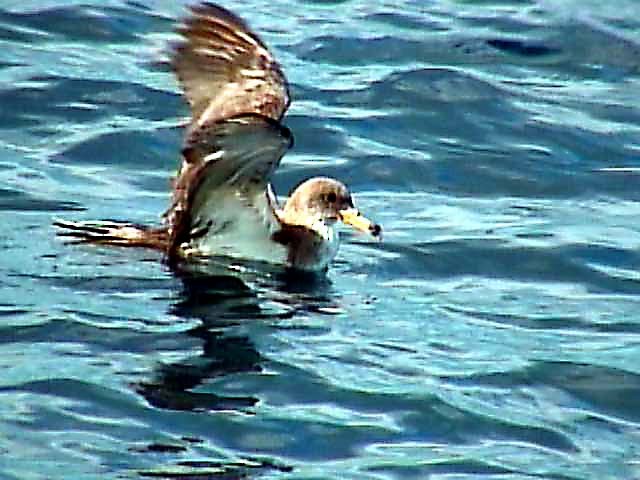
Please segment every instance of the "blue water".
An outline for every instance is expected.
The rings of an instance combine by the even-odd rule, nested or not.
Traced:
[[[246,18],[276,53],[292,84],[294,102],[286,121],[297,140],[274,179],[277,192],[284,194],[301,179],[321,173],[347,181],[361,209],[385,227],[382,244],[349,232],[326,279],[311,281],[246,267],[232,270],[225,264],[171,271],[156,252],[67,245],[51,229],[53,218],[86,219],[112,218],[155,223],[168,204],[168,177],[176,170],[182,123],[188,111],[164,62],[176,20],[186,13],[184,5],[171,1],[80,1],[4,0],[0,8],[0,395],[0,478],[5,479],[510,479],[640,479],[640,174],[628,169],[640,166],[640,1],[452,0],[329,0],[229,1],[224,4]]]

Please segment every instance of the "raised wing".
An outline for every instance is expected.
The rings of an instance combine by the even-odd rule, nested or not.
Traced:
[[[224,8],[206,3],[191,8],[192,15],[179,30],[185,40],[175,48],[172,60],[172,65],[192,109],[192,120],[191,131],[196,131],[198,127],[240,114],[254,113],[277,120],[281,119],[290,103],[289,91],[286,79],[278,64],[261,40],[253,33],[243,20]]]
[[[256,254],[243,250],[256,247],[261,242],[270,244],[271,235],[280,228],[280,223],[274,211],[277,205],[269,185],[270,179],[285,152],[291,147],[293,139],[290,131],[276,121],[260,115],[248,114],[221,120],[201,129],[189,139],[183,151],[185,160],[175,184],[173,203],[167,214],[167,220],[170,230],[169,258],[175,258],[179,253],[224,254],[249,258],[257,258]]]

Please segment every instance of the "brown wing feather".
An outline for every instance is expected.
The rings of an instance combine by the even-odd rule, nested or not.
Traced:
[[[244,113],[254,113],[277,120],[281,119],[290,103],[287,81],[279,65],[263,43],[250,29],[245,22],[231,12],[216,5],[206,3],[191,8],[192,15],[179,30],[185,40],[175,48],[172,60],[172,65],[192,109],[192,132],[203,125]]]
[[[211,200],[218,200],[220,195],[243,201],[242,208],[254,211],[256,215],[255,225],[245,226],[263,232],[265,238],[270,237],[274,230],[280,228],[280,223],[273,210],[277,207],[269,191],[269,181],[285,152],[291,147],[293,139],[290,131],[271,118],[250,114],[219,121],[201,129],[198,135],[191,138],[183,152],[185,160],[175,184],[172,205],[166,214],[170,237],[169,258],[175,258],[179,256],[182,245],[211,233],[207,229],[225,221],[229,216],[222,203],[211,205]]]

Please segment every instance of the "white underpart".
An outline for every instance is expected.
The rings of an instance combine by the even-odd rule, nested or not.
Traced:
[[[186,255],[216,256],[220,255],[279,264],[286,264],[288,250],[270,239],[274,229],[269,221],[270,205],[263,190],[255,199],[248,199],[237,192],[226,190],[215,195],[211,195],[199,209],[198,216],[205,220],[211,218],[216,220],[208,234],[183,246]],[[248,206],[250,202],[254,207]]]
[[[321,248],[322,248],[321,258],[323,259],[322,264],[318,265],[317,269],[322,269],[328,266],[329,263],[334,259],[337,254],[339,246],[339,235],[333,227],[324,226],[328,229],[327,237],[323,237],[326,241]]]
[[[329,226],[321,219],[316,219],[311,225],[311,229],[318,233],[325,241],[330,242],[334,241],[336,236],[333,227]]]
[[[339,236],[335,229],[331,226],[326,224],[322,219],[316,219],[310,226],[310,228],[320,235],[324,241],[320,247],[320,251],[318,253],[319,261],[317,264],[308,266],[308,270],[322,270],[336,257],[339,246]]]

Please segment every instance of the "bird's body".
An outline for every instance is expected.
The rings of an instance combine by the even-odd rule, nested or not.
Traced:
[[[192,121],[186,130],[181,165],[173,186],[172,202],[164,217],[164,226],[156,228],[109,222],[55,222],[66,233],[83,241],[130,246],[143,246],[162,249],[170,260],[219,255],[269,262],[303,270],[317,271],[325,269],[337,253],[338,237],[332,225],[339,220],[379,237],[380,227],[363,218],[354,207],[349,191],[340,181],[325,177],[316,177],[300,183],[281,209],[271,187],[270,180],[282,157],[293,144],[292,132],[280,122],[290,103],[289,87],[280,67],[263,43],[242,20],[224,8],[211,4],[203,4],[192,8],[192,14],[179,30],[185,40],[174,49],[171,63],[191,107]]]

